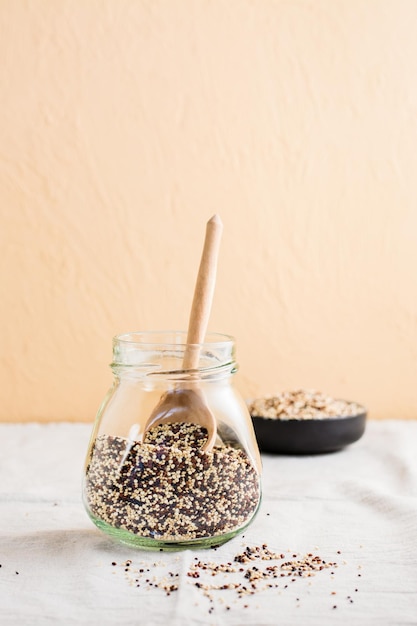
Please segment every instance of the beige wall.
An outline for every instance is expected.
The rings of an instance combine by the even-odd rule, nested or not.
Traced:
[[[224,233],[210,329],[236,335],[240,370],[236,383],[246,397],[302,386],[366,403],[375,418],[417,418],[417,1],[408,0],[0,0],[1,115],[0,124],[1,295],[0,420],[91,420],[110,382],[111,338],[118,332],[141,329],[182,328],[186,326],[206,220],[216,211],[223,217]]]

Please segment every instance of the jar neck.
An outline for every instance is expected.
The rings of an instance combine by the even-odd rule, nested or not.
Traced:
[[[186,340],[188,334],[184,331],[129,332],[113,338],[113,360],[111,367],[116,376],[161,378],[177,381],[217,379],[229,376],[237,371],[238,366],[235,360],[235,339],[228,335],[213,333],[207,334],[204,343],[199,344],[187,345]],[[195,356],[193,360],[198,366],[190,370],[184,366],[184,358],[192,350]]]

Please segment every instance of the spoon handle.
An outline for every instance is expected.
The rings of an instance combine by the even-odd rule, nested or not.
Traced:
[[[184,354],[183,365],[183,369],[197,369],[199,360],[199,348],[194,344],[200,344],[204,342],[206,332],[211,309],[216,278],[217,264],[218,255],[223,227],[222,221],[218,215],[214,215],[207,223],[204,245],[197,278],[189,321],[187,339],[187,346]]]

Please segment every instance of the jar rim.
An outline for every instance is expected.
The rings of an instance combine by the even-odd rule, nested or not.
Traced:
[[[187,331],[179,330],[154,330],[150,331],[132,331],[113,336],[113,343],[125,345],[140,346],[141,348],[148,347],[153,349],[157,346],[173,347],[178,348],[187,346]],[[208,346],[212,347],[219,346],[231,345],[235,343],[235,339],[232,335],[214,332],[208,332],[203,343],[190,345]]]

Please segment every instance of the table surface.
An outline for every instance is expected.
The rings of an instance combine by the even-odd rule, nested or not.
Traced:
[[[91,523],[80,500],[83,464],[92,426],[87,424],[1,424],[0,431],[0,621],[1,625],[78,624],[139,624],[183,626],[204,624],[265,626],[279,624],[311,626],[327,624],[402,625],[417,624],[417,421],[369,421],[362,439],[341,451],[332,454],[298,457],[263,455],[263,501],[257,517],[244,534],[216,549],[168,553],[141,551],[112,541]],[[257,559],[241,563],[233,559],[247,548],[266,546],[276,554],[272,560]],[[327,562],[310,576],[299,575],[298,568],[307,553]],[[281,567],[291,560],[296,565],[295,573]],[[232,572],[219,571],[216,566],[228,564]]]

